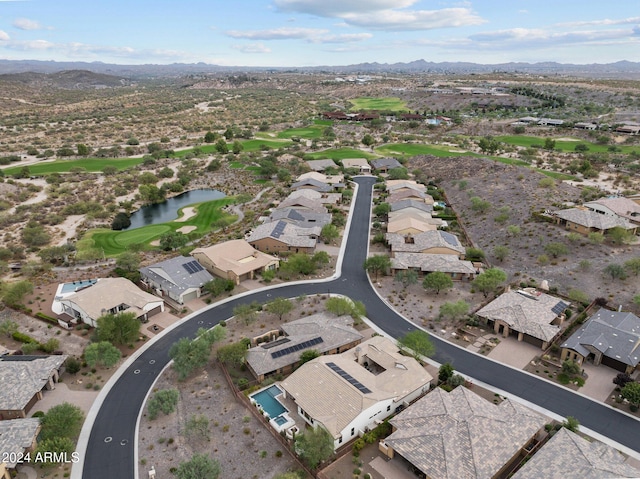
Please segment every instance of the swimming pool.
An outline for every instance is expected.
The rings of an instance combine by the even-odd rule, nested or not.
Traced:
[[[288,421],[288,420],[284,415],[280,415],[274,419],[274,422],[279,426],[284,426]]]
[[[64,283],[61,288],[60,293],[72,293],[84,288],[93,285],[98,281],[96,279],[92,279],[88,280],[77,281],[69,283]]]
[[[269,416],[271,418],[275,418],[288,411],[275,397],[283,393],[283,391],[275,384],[250,396]]]

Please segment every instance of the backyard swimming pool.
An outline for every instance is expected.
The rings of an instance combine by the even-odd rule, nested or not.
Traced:
[[[283,393],[283,391],[275,384],[250,396],[268,415],[271,418],[275,418],[288,411],[275,397]]]
[[[60,293],[72,293],[80,290],[88,286],[94,285],[97,281],[96,279],[87,280],[77,281],[69,283],[64,283],[61,288]]]

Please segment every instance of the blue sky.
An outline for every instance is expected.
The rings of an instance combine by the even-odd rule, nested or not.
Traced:
[[[232,66],[301,66],[342,65],[365,62],[394,63],[423,59],[427,61],[466,61],[492,64],[513,61],[533,62],[550,61],[569,63],[607,63],[621,60],[640,61],[640,6],[637,0],[480,0],[476,1],[410,0],[155,0],[0,0],[0,58],[69,61],[98,61],[123,64],[198,62]]]

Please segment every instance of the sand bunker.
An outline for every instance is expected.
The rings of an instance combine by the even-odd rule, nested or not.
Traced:
[[[177,222],[184,222],[195,216],[196,216],[197,213],[194,207],[187,207],[182,210],[182,216],[174,221]]]
[[[196,229],[197,229],[197,226],[184,226],[180,228],[175,231],[185,234],[187,234]]]

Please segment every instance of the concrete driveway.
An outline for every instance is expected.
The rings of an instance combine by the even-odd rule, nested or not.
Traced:
[[[63,403],[68,402],[79,407],[87,414],[99,392],[92,390],[72,390],[63,382],[58,382],[54,390],[48,390],[44,391],[44,395],[42,400],[38,401],[30,412],[32,414],[37,411],[42,411],[46,412],[52,407]]]
[[[525,342],[520,342],[515,338],[510,336],[506,338],[499,337],[500,343],[491,350],[487,356],[492,359],[519,369],[523,369],[534,358],[542,353],[541,349],[535,346]]]
[[[618,372],[606,366],[594,366],[593,364],[584,362],[583,369],[588,377],[583,387],[579,389],[579,392],[596,400],[604,402],[609,396],[616,386],[612,382],[618,373]]]

